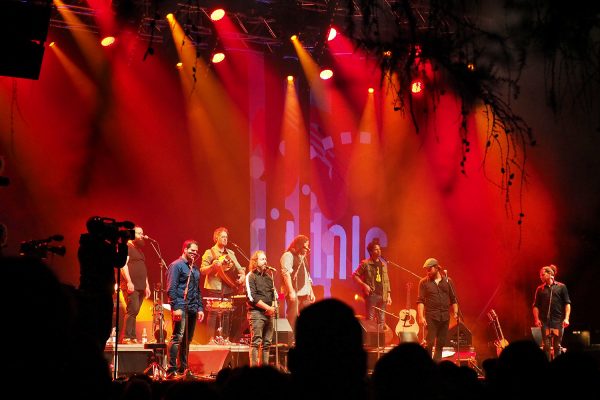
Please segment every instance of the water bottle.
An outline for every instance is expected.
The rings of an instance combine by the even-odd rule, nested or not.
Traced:
[[[146,344],[148,341],[147,331],[146,328],[143,328],[142,337],[142,344]]]
[[[116,343],[116,327],[113,327],[111,333],[109,340],[109,343],[113,345]]]

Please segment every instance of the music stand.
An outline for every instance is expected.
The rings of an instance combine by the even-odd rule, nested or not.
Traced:
[[[166,350],[167,346],[165,343],[144,343],[144,349],[152,349],[152,355],[150,358],[150,363],[148,367],[144,370],[144,374],[151,376],[153,380],[166,380],[167,371],[162,364],[163,355]]]

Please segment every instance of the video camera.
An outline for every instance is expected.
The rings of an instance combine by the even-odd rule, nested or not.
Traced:
[[[67,252],[65,246],[49,246],[50,242],[55,241],[60,241],[64,240],[64,236],[58,234],[50,237],[46,239],[41,239],[35,240],[23,241],[20,245],[20,256],[26,256],[35,257],[43,259],[47,258],[48,252],[53,253],[62,256]]]
[[[87,221],[86,226],[89,233],[96,236],[109,241],[112,243],[116,243],[120,240],[124,242],[135,239],[135,223],[128,221],[119,222],[112,218],[94,216]]]

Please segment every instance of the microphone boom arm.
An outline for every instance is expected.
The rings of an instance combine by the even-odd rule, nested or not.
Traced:
[[[418,279],[420,280],[422,277],[418,275],[410,270],[404,267],[403,267],[392,261],[387,260],[381,256],[380,256],[385,262],[398,268],[412,275]]]

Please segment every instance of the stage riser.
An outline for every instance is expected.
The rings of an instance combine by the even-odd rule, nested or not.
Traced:
[[[224,367],[234,368],[249,365],[249,353],[248,346],[243,346],[237,347],[232,350],[215,346],[192,345],[188,360],[189,367],[197,375],[204,376],[215,375]],[[152,351],[143,349],[143,345],[120,345],[118,349],[118,376],[129,376],[135,374],[142,374],[151,363]],[[283,347],[279,349],[279,364],[285,370],[287,366],[287,349]],[[114,352],[109,346],[105,350],[104,355],[109,364],[113,365]],[[271,364],[275,365],[275,355],[276,351],[273,347],[271,350]],[[162,365],[166,365],[166,356],[165,361]]]

